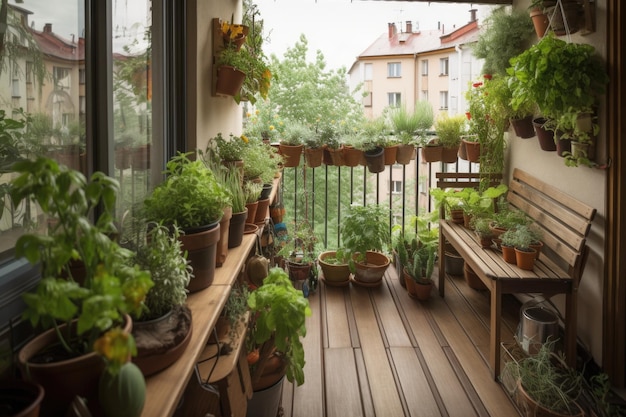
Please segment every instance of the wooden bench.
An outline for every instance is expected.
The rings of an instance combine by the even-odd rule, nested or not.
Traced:
[[[536,261],[534,271],[526,271],[504,261],[499,251],[494,248],[481,248],[474,233],[461,225],[445,220],[445,211],[442,206],[440,218],[439,263],[439,291],[442,298],[445,293],[445,278],[444,245],[446,241],[455,248],[490,291],[491,308],[490,317],[490,353],[489,362],[494,378],[498,377],[500,369],[501,315],[501,300],[503,294],[522,293],[540,293],[549,296],[556,294],[565,294],[565,337],[564,344],[566,359],[571,366],[575,365],[576,353],[577,290],[588,253],[586,239],[596,210],[521,170],[515,168],[506,198],[510,205],[528,214],[543,232],[544,247],[540,259]],[[437,188],[461,188],[478,187],[480,176],[476,173],[437,173]]]

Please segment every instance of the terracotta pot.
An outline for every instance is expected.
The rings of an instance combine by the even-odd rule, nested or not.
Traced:
[[[303,149],[303,145],[296,145],[294,146],[281,143],[279,145],[280,154],[283,156],[284,162],[284,167],[296,167],[300,165],[300,161],[302,154]]]
[[[390,263],[389,257],[381,253],[367,250],[365,262],[359,262],[355,260],[355,282],[359,284],[376,286],[382,284],[382,278]]]
[[[333,166],[334,164],[331,153],[331,149],[326,147],[325,149],[324,147],[323,158],[323,163],[328,166]]]
[[[241,245],[245,229],[246,220],[248,215],[247,208],[243,212],[237,213],[233,213],[229,224],[228,247],[230,249],[235,248]]]
[[[442,157],[442,153],[443,147],[438,145],[432,146],[423,146],[421,149],[422,158],[424,162],[429,162],[429,163],[441,161]]]
[[[345,286],[349,284],[350,280],[350,269],[348,264],[335,264],[326,262],[325,259],[330,258],[334,258],[336,254],[336,251],[327,251],[321,253],[318,257],[318,262],[322,271],[324,281],[327,285],[334,286]]]
[[[503,258],[507,263],[516,264],[516,258],[515,251],[514,247],[507,246],[501,245],[501,247]]]
[[[445,163],[456,163],[458,159],[459,147],[460,146],[455,146],[457,147],[444,147],[442,148],[441,161]]]
[[[421,301],[425,301],[429,299],[432,291],[433,285],[432,281],[429,281],[428,284],[421,282],[414,281],[415,287],[415,298]]]
[[[465,144],[462,140],[461,143],[459,145],[458,156],[460,159],[467,160],[467,152]]]
[[[541,149],[545,151],[556,151],[556,144],[554,140],[554,132],[550,130],[545,129],[545,124],[548,120],[544,118],[534,118],[533,121],[533,125],[535,129],[536,135]]]
[[[529,417],[583,417],[585,414],[578,404],[574,402],[574,407],[578,410],[573,414],[563,414],[552,411],[539,404],[533,399],[532,399],[524,389],[521,383],[517,383],[517,391],[519,398],[524,405],[525,411],[525,415]]]
[[[416,149],[414,145],[400,144],[397,149],[396,156],[396,162],[399,164],[406,165],[410,163],[410,161],[415,159],[416,155]],[[456,160],[456,155],[455,158]]]
[[[383,172],[385,168],[384,153],[384,148],[380,147],[375,148],[375,149],[364,152],[366,163],[368,170],[372,173],[376,173]]]
[[[533,25],[538,39],[543,38],[548,28],[549,24],[549,20],[547,15],[543,12],[542,8],[533,8],[530,12],[530,16],[533,22]]]
[[[285,206],[281,204],[277,204],[275,205],[271,205],[270,208],[270,215],[274,224],[281,223],[283,222],[284,216],[286,212]]]
[[[515,248],[516,265],[521,269],[532,271],[534,267],[534,263],[536,258],[536,252],[533,248],[527,251]]]
[[[265,222],[269,215],[269,208],[270,202],[269,198],[261,200],[258,200],[258,204],[255,216],[254,223],[255,224],[260,224]]]
[[[220,95],[233,96],[237,95],[240,91],[246,76],[245,73],[231,66],[222,65],[217,69],[216,94]]]
[[[521,138],[530,138],[536,135],[534,129],[532,122],[533,118],[532,114],[526,117],[521,119],[510,119],[511,125],[512,125],[516,135]]]
[[[185,233],[179,237],[182,243],[182,250],[186,250],[188,254],[188,259],[193,269],[194,276],[191,280],[187,288],[190,293],[196,292],[208,287],[212,284],[214,278],[216,249],[220,236],[220,227],[219,223],[215,223],[215,225],[208,229],[194,232],[185,229]]]
[[[344,159],[344,163],[346,166],[353,167],[360,165],[364,157],[362,150],[355,148],[351,146],[344,146],[344,154],[343,152]]]
[[[17,360],[23,375],[31,381],[39,384],[43,387],[45,394],[41,407],[43,415],[60,416],[64,415],[74,397],[78,395],[87,399],[87,403],[92,412],[98,412],[99,408],[98,395],[98,385],[100,377],[105,367],[105,363],[102,357],[94,351],[74,358],[52,362],[47,361],[37,362],[32,361],[39,353],[53,345],[58,343],[58,337],[55,329],[49,329],[27,342],[18,353]],[[129,316],[125,316],[124,332],[130,333],[132,329],[132,320]],[[64,331],[66,325],[62,325],[59,331]]]
[[[232,207],[227,207],[224,209],[224,213],[220,222],[220,237],[219,242],[216,248],[216,255],[215,259],[216,263],[216,267],[220,267],[226,259],[228,252],[228,242],[229,234],[230,222],[232,215]]]
[[[493,243],[491,234],[477,234],[479,241],[479,243],[482,248],[487,248],[491,247]]]
[[[134,322],[133,332],[137,345],[137,356],[131,359],[139,368],[144,376],[149,376],[157,373],[175,363],[183,354],[191,339],[192,331],[192,314],[188,307],[184,306],[173,310],[162,318],[145,322]],[[154,346],[157,339],[162,344]]]
[[[483,282],[467,263],[464,266],[463,271],[464,279],[470,288],[477,290],[486,290],[487,288]]]
[[[250,203],[246,203],[247,212],[247,216],[246,223],[250,223],[254,224],[255,223],[257,208],[258,210],[258,200]]]
[[[329,153],[330,157],[332,161],[332,165],[337,166],[343,166],[345,165],[344,160],[344,151],[343,147],[341,147],[336,149],[334,148],[326,148]]]
[[[273,188],[273,183],[265,183],[264,185],[263,183],[263,188],[259,198],[259,200],[269,199],[271,195]]]
[[[411,276],[404,270],[403,271],[403,278],[404,276],[405,287],[407,290],[408,295],[412,298],[416,298],[417,297],[416,290],[416,286],[415,282]]]
[[[467,155],[467,160],[470,162],[478,163],[480,160],[480,143],[476,141],[477,142],[466,140],[468,139],[463,139],[461,140],[465,143],[465,147]]]
[[[44,397],[44,390],[42,386],[38,384],[21,380],[5,380],[0,383],[0,403],[3,407],[2,409],[10,413],[5,415],[12,417],[39,417],[41,404]]]
[[[384,157],[385,165],[391,165],[395,164],[397,155],[398,145],[391,145],[393,146],[388,146],[384,148]]]
[[[464,213],[462,209],[453,209],[451,210],[450,211],[450,219],[453,223],[457,223],[458,224],[464,223]]]
[[[540,256],[540,254],[543,248],[544,244],[543,242],[539,241],[539,243],[535,244],[530,244],[529,246],[536,251],[536,254],[535,259],[538,260]]]
[[[324,152],[323,148],[319,147],[315,148],[310,148],[308,147],[304,149],[305,155],[305,159],[306,165],[310,168],[315,168],[321,166]]]
[[[302,290],[303,284],[308,278],[312,267],[312,263],[299,263],[288,261],[287,266],[289,277],[293,284],[296,289]]]
[[[463,212],[463,223],[464,227],[468,229],[472,229],[471,224],[472,226],[472,221],[473,215],[465,212]]]

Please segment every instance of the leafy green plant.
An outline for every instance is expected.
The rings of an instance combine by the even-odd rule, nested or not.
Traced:
[[[346,252],[350,255],[356,254],[357,261],[363,261],[368,250],[381,252],[387,249],[390,244],[390,231],[388,221],[388,210],[377,204],[371,204],[363,206],[352,204],[343,219],[341,226],[341,239]]]
[[[318,246],[319,240],[309,222],[305,221],[307,220],[292,225],[292,232],[285,243],[278,252],[278,255],[283,257],[294,263],[307,264],[313,262],[317,258]]]
[[[215,156],[221,160],[228,161],[235,161],[242,160],[244,156],[246,148],[248,144],[248,139],[244,136],[236,136],[231,133],[228,138],[225,138],[220,131],[215,137],[210,139],[207,147],[207,151],[210,150],[215,153]]]
[[[145,216],[147,220],[159,222],[168,225],[175,224],[184,229],[204,226],[219,221],[225,207],[231,204],[230,197],[225,187],[217,181],[212,171],[206,167],[201,160],[192,161],[188,158],[192,153],[184,154],[180,153],[168,162],[166,168],[167,179],[158,185],[144,201]]]
[[[138,317],[133,317],[142,320],[150,320],[163,316],[176,306],[181,306],[185,304],[187,297],[187,292],[186,288],[193,276],[191,267],[186,257],[186,252],[182,251],[182,245],[179,239],[180,231],[175,225],[170,229],[162,225],[150,225],[144,240],[137,245],[135,255],[132,260],[138,264],[140,268],[149,271],[154,285],[148,292],[144,302],[146,311]]]
[[[527,251],[529,250],[532,243],[537,241],[536,236],[527,225],[522,225],[510,230],[511,234],[511,239],[510,243],[516,248],[520,250]]]
[[[534,36],[534,28],[528,12],[517,10],[508,12],[506,8],[501,7],[494,10],[484,22],[484,28],[473,48],[474,56],[484,60],[482,72],[488,74],[496,74],[505,75],[511,58],[520,54],[528,47]]]
[[[305,320],[311,313],[308,301],[303,295],[301,291],[294,288],[286,272],[279,268],[272,268],[260,287],[249,294],[248,303],[253,316],[248,337],[248,349],[259,348],[259,360],[251,370],[252,382],[258,381],[270,357],[275,351],[286,364],[286,375],[289,381],[295,382],[300,386],[304,381],[303,369],[305,364],[304,351],[301,340],[306,334]]]
[[[79,354],[92,351],[95,340],[105,331],[119,325],[124,314],[137,314],[141,311],[144,297],[153,284],[149,273],[130,261],[133,255],[131,251],[123,248],[109,237],[117,233],[114,221],[114,212],[119,186],[118,182],[100,172],[94,173],[88,181],[83,174],[58,164],[53,160],[41,157],[34,160],[26,160],[15,163],[13,168],[19,175],[12,181],[10,195],[15,205],[23,201],[36,203],[48,220],[48,233],[27,233],[19,237],[15,247],[16,257],[25,257],[30,263],[41,265],[41,278],[35,292],[23,294],[27,307],[23,315],[34,326],[40,324],[45,328],[56,328],[61,344],[67,352]],[[84,265],[84,277],[75,276],[71,265]],[[59,326],[77,319],[77,326],[66,326],[66,331],[60,332]],[[92,224],[91,217],[96,215],[96,206],[101,210]],[[131,352],[135,349],[131,341]]]
[[[253,203],[258,200],[262,191],[263,185],[264,184],[260,183],[249,181],[245,181],[243,188],[247,205],[248,204]]]
[[[301,122],[295,121],[290,121],[286,123],[285,131],[281,139],[281,143],[292,146],[302,145],[306,139],[311,137],[315,134],[307,125]]]
[[[263,183],[271,183],[277,171],[278,165],[282,157],[277,152],[275,148],[258,140],[250,141],[249,145],[245,148],[243,156],[244,162],[244,177],[249,179],[252,178],[260,177]]]
[[[471,225],[476,233],[478,235],[482,237],[489,237],[493,234],[490,228],[491,219],[487,217],[476,216],[472,218]]]

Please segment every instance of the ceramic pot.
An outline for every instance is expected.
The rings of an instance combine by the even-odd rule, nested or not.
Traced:
[[[305,155],[305,159],[306,165],[310,168],[315,168],[320,167],[322,163],[324,150],[320,147],[315,148],[311,148],[307,147],[304,151]]]
[[[416,286],[415,282],[411,276],[404,270],[403,271],[403,278],[404,276],[405,287],[407,290],[408,295],[412,298],[416,298],[417,297],[416,290]]]
[[[335,264],[326,262],[325,259],[330,258],[334,258],[336,254],[336,251],[327,251],[321,253],[318,257],[318,262],[322,271],[324,281],[327,285],[334,286],[345,286],[349,284],[350,280],[350,269],[348,264]]]
[[[250,203],[246,203],[247,212],[247,216],[246,223],[250,223],[254,224],[255,222],[256,214],[258,207],[258,200]]]
[[[428,145],[421,148],[421,152],[423,161],[429,163],[441,161],[442,157],[442,153],[443,147],[439,145]]]
[[[414,281],[415,287],[415,298],[421,301],[425,301],[429,299],[432,291],[433,285],[432,280],[427,283]]]
[[[329,151],[330,158],[332,161],[332,165],[337,166],[343,166],[345,165],[344,160],[344,152],[343,147],[341,147],[336,149],[334,148],[327,148],[328,153]]]
[[[534,128],[532,122],[534,116],[530,115],[526,117],[521,119],[510,119],[511,125],[512,125],[516,135],[517,136],[524,139],[533,137],[535,134]]]
[[[406,165],[410,163],[410,161],[415,159],[416,155],[416,149],[414,145],[400,144],[398,147],[396,154],[396,162],[399,164]],[[455,157],[456,160],[456,154]]]
[[[516,264],[516,258],[515,251],[514,247],[501,245],[501,249],[503,258],[507,263]]]
[[[533,124],[539,144],[541,149],[545,151],[556,151],[556,144],[554,140],[554,132],[550,130],[545,129],[545,125],[548,119],[542,118],[533,118]]]
[[[392,146],[388,146],[384,148],[384,157],[385,165],[391,165],[395,164],[396,160],[397,152],[398,148],[397,144]]]
[[[543,11],[541,7],[537,7],[530,10],[530,14],[537,37],[539,39],[543,38],[548,28],[549,24],[549,20],[547,15]]]
[[[269,215],[269,210],[270,200],[271,199],[267,198],[262,200],[258,200],[258,204],[253,223],[258,225],[264,223],[266,219]]]
[[[362,150],[355,148],[351,146],[344,146],[344,163],[346,166],[353,167],[360,165],[364,157]]]
[[[366,256],[366,260],[363,262],[354,261],[355,271],[354,281],[358,284],[376,286],[381,284],[383,276],[390,263],[389,257],[381,253],[372,251],[367,251]]]
[[[534,263],[536,258],[536,252],[534,249],[526,250],[521,250],[515,247],[516,265],[521,269],[532,271],[534,267]]]
[[[217,246],[220,236],[220,226],[217,222],[209,228],[198,231],[185,230],[185,233],[179,237],[182,243],[181,250],[187,251],[189,262],[193,269],[194,276],[190,281],[187,288],[190,293],[196,292],[208,287],[212,284],[214,276],[216,263],[215,259]]]
[[[476,141],[477,142],[466,140],[468,139],[463,139],[461,140],[465,143],[465,147],[467,155],[467,160],[470,162],[478,163],[480,160],[480,143]]]
[[[303,145],[297,145],[293,146],[280,143],[279,148],[280,153],[283,157],[285,167],[296,167],[300,165],[300,161],[302,154],[303,149]]]
[[[248,215],[247,208],[243,212],[237,213],[233,213],[229,224],[228,247],[230,249],[235,248],[241,245],[245,229],[246,220]]]
[[[216,92],[219,95],[234,96],[238,94],[242,86],[246,76],[244,72],[231,66],[222,65],[217,69]]]
[[[1,414],[11,417],[38,417],[40,413],[41,404],[44,397],[44,390],[42,386],[38,384],[21,380],[5,380],[0,383],[0,403],[2,410],[10,414]]]

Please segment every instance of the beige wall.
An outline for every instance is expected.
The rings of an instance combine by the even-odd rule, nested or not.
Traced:
[[[242,9],[242,0],[224,0],[214,1],[192,0],[189,5],[188,28],[188,35],[191,51],[196,50],[195,56],[191,54],[188,66],[188,78],[190,82],[188,88],[188,116],[189,136],[187,140],[189,149],[204,149],[209,139],[213,137],[219,132],[228,135],[229,133],[240,134],[242,125],[242,110],[231,97],[218,97],[212,96],[213,81],[212,74],[212,18],[219,18],[226,21],[230,21],[233,14],[235,23],[241,23]],[[192,80],[196,81],[195,86]]]
[[[414,88],[415,72],[414,62],[413,58],[397,58],[383,57],[385,58],[363,60],[361,64],[368,63],[373,63],[372,89],[373,93],[372,104],[372,116],[377,117],[381,115],[384,109],[388,107],[388,93],[401,93],[401,100],[409,111],[413,110],[416,99]],[[387,77],[387,63],[392,62],[401,62],[401,78],[391,78]]]
[[[517,167],[527,171],[597,209],[597,212],[588,241],[591,251],[582,279],[578,295],[579,308],[578,315],[578,335],[583,344],[589,349],[597,362],[602,363],[602,298],[604,270],[605,219],[607,195],[607,176],[604,170],[584,167],[573,168],[565,166],[562,159],[553,152],[541,151],[536,139],[519,139],[511,132],[507,154],[507,167]],[[596,8],[596,32],[583,36],[577,33],[571,36],[572,42],[592,44],[602,56],[606,56],[605,42],[606,36],[606,0],[598,0]],[[606,120],[605,106],[602,102],[599,111],[601,129],[598,147],[600,164],[606,160],[606,138],[605,134]],[[515,7],[525,10],[530,3],[526,0],[515,0]],[[563,298],[559,296],[562,305]]]

